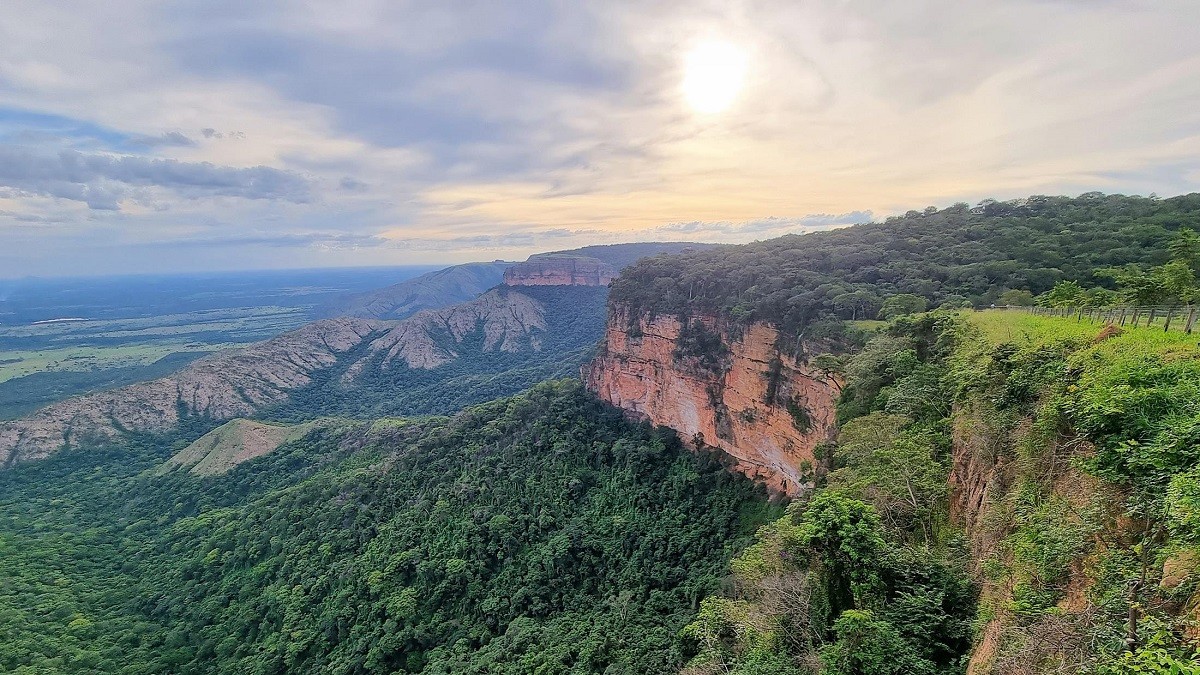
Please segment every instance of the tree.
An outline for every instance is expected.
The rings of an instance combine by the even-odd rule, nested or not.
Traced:
[[[814,497],[803,513],[797,537],[800,544],[811,551],[824,585],[825,596],[831,616],[838,616],[843,610],[852,608],[874,591],[879,580],[877,566],[886,547],[881,531],[879,516],[869,504],[829,491],[824,491]]]
[[[876,617],[870,610],[846,610],[835,623],[836,641],[822,650],[821,657],[823,664],[822,675],[933,675],[937,672],[932,663],[919,657],[891,624]]]
[[[880,319],[889,320],[898,316],[924,312],[927,307],[927,300],[919,295],[908,293],[903,293],[890,296],[884,300],[879,315]]]
[[[1048,307],[1068,307],[1081,305],[1085,296],[1085,290],[1077,281],[1060,281],[1050,290],[1036,297],[1037,305]]]
[[[1030,306],[1034,305],[1034,297],[1032,293],[1025,289],[1011,289],[1002,293],[998,298],[999,304],[1009,306]]]

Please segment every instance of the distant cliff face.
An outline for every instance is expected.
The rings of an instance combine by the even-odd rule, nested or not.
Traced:
[[[600,355],[583,371],[588,388],[603,399],[635,415],[676,430],[687,444],[717,447],[733,458],[738,471],[765,482],[773,490],[793,495],[809,485],[815,464],[814,449],[835,434],[835,403],[838,393],[837,384],[776,348],[777,330],[757,323],[736,334],[712,317],[690,317],[686,324],[674,317],[630,317],[618,308],[610,317]]]
[[[556,285],[591,286],[607,286],[617,275],[617,270],[609,264],[594,258],[562,255],[539,255],[530,257],[526,262],[515,264],[504,272],[504,283],[511,286],[533,286]]]

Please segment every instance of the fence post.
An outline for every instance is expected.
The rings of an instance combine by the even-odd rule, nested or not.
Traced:
[[[1170,331],[1169,329],[1174,311],[1174,307],[1169,307],[1168,309],[1166,318],[1164,326],[1164,332]]]
[[[1152,324],[1154,319],[1158,308],[1151,307],[1146,326],[1148,329]]]
[[[1126,318],[1127,308],[1123,307],[1121,309],[1121,313],[1119,322],[1121,327],[1124,327]]]
[[[1196,310],[1196,306],[1191,306],[1189,312],[1188,317],[1186,321],[1185,328],[1185,332],[1189,334],[1192,333],[1195,318]]]

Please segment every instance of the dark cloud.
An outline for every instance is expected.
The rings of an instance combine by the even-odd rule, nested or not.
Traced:
[[[52,154],[44,154],[19,146],[0,145],[0,189],[12,194],[27,194],[54,197],[84,202],[92,209],[116,210],[121,199],[134,196],[137,188],[159,187],[171,190],[187,198],[226,196],[254,199],[281,200],[299,203],[308,202],[311,196],[310,182],[299,174],[263,166],[248,168],[222,167],[210,163],[184,162],[178,160],[82,153],[70,150]]]

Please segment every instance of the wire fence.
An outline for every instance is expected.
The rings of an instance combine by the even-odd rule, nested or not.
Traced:
[[[1159,328],[1165,331],[1175,330],[1190,333],[1195,329],[1200,313],[1196,305],[1182,305],[1180,306],[1127,306],[1100,308],[1094,307],[1069,307],[1007,306],[998,308],[1025,312],[1045,316],[1053,316],[1084,321],[1121,326]]]

